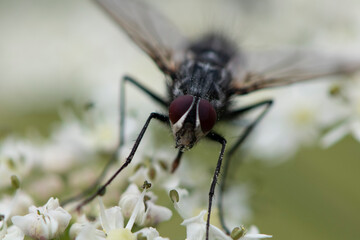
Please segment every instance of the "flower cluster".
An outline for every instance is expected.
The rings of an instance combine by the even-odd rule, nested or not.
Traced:
[[[152,199],[145,200],[149,193],[147,193],[145,188],[142,192],[139,191],[137,185],[131,184],[123,194],[118,204],[120,205],[105,209],[102,199],[99,197],[100,214],[96,221],[89,222],[83,215],[79,221],[72,225],[70,232],[71,239],[83,240],[100,239],[137,239],[138,236],[142,236],[149,240],[161,240],[166,238],[160,237],[156,229],[152,227],[144,227],[147,226],[155,226],[160,222],[169,220],[173,213],[167,208],[155,204]],[[143,228],[135,232],[132,230],[135,224]],[[127,220],[126,227],[124,222],[126,218]]]
[[[145,182],[141,193],[135,184],[130,184],[126,191],[122,195],[117,206],[106,209],[101,197],[98,197],[99,209],[91,221],[84,215],[79,216],[76,221],[72,224],[69,233],[71,239],[82,240],[99,240],[104,239],[113,240],[117,239],[132,240],[142,238],[149,240],[164,240],[169,238],[162,238],[156,228],[158,224],[171,218],[172,212],[168,208],[161,206],[155,204],[156,195],[146,189],[152,184]],[[11,212],[19,204],[12,204],[10,211],[3,216],[1,220],[2,224],[0,234],[1,239],[10,240],[23,240],[25,235],[36,239],[43,240],[56,238],[62,235],[69,224],[72,215],[60,206],[58,199],[50,198],[44,206],[41,207],[29,206],[29,213],[23,216],[12,216],[11,219],[12,224],[8,229],[7,225]],[[184,220],[181,225],[185,226],[187,230],[186,239],[191,240],[197,240],[205,238],[206,223],[204,219],[206,212],[204,209],[197,217],[186,218],[186,211],[179,204],[179,193],[175,190],[171,190],[170,195],[175,208]],[[252,226],[247,233],[244,227],[235,229],[230,237],[216,227],[210,224],[209,238],[221,240],[242,239],[250,239],[269,238],[269,235],[259,234],[257,228]],[[140,229],[134,231],[135,226]],[[19,199],[19,193],[15,196]],[[15,198],[12,203],[16,203]]]

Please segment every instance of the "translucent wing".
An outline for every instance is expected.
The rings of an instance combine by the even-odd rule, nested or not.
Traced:
[[[256,52],[247,52],[241,54],[229,65],[234,77],[233,86],[237,94],[246,94],[261,89],[281,86],[291,84],[296,82],[308,80],[327,76],[343,74],[349,74],[360,70],[360,52],[357,56],[353,53],[349,54],[320,53],[315,51],[295,50],[284,50],[280,51]]]
[[[169,21],[169,20],[143,2],[140,2],[136,0],[96,0],[115,20],[130,38],[145,52],[149,55],[163,72],[170,75],[174,73],[178,62],[182,58],[183,48],[187,46],[186,40]]]

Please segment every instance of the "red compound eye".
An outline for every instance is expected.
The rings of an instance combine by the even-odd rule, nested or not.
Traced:
[[[216,121],[217,117],[215,109],[213,107],[207,100],[201,99],[199,103],[198,108],[200,122],[201,128],[204,133],[206,133],[212,129]]]
[[[169,115],[170,121],[174,124],[188,111],[192,104],[194,98],[190,95],[184,95],[177,98],[170,104],[169,111]]]

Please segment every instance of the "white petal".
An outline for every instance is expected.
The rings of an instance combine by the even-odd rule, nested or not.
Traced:
[[[57,198],[55,200],[52,196],[45,205],[44,207],[48,210],[55,210],[60,206],[59,201]]]
[[[75,239],[78,240],[105,240],[106,238],[104,233],[97,229],[92,225],[90,224],[86,224],[88,225],[84,226]]]
[[[2,238],[0,239],[5,240],[23,240],[24,238],[24,234],[21,230],[21,229],[14,225],[11,225],[7,230],[7,231],[6,235]]]
[[[111,230],[124,228],[124,219],[121,210],[121,208],[117,206],[116,206],[109,209],[106,209],[105,211],[100,208],[100,212],[101,222],[104,230],[107,232],[111,231]]]
[[[189,202],[193,203],[195,202],[194,199],[191,198],[190,200],[189,196],[189,192],[185,189],[181,188],[177,188],[175,189],[179,196],[179,202],[173,202],[174,206],[175,209],[182,218],[185,219],[189,218],[191,216],[191,212],[193,212],[193,208],[192,210],[194,204],[189,204]]]
[[[105,231],[105,232],[109,232],[111,230],[110,225],[107,218],[105,211],[105,208],[101,197],[98,197],[99,204],[100,210],[100,219],[102,227]]]
[[[205,239],[206,231],[206,223],[204,219],[204,215],[208,212],[204,210],[197,216],[185,220],[180,224],[186,226],[187,231],[187,235],[186,239],[189,240],[200,240]],[[209,239],[224,240],[231,240],[231,238],[218,228],[210,224],[209,229]]]
[[[268,238],[272,238],[272,235],[260,234],[245,234],[244,239],[255,239]]]
[[[146,202],[147,208],[145,215],[146,215],[145,225],[156,225],[161,222],[169,220],[171,218],[172,214],[171,210],[170,210],[167,208],[162,206],[156,205],[152,202],[150,201],[148,201]]]
[[[71,227],[69,232],[70,238],[70,239],[74,239],[78,237],[80,234],[80,238],[83,237],[84,240],[87,235],[93,234],[91,235],[96,239],[105,239],[105,235],[104,231],[96,229],[101,226],[100,225],[99,221],[91,222],[89,222],[85,215],[82,215]]]
[[[54,222],[55,221],[56,221],[58,225],[58,227],[57,231],[60,233],[64,232],[69,223],[70,219],[71,219],[71,215],[66,211],[63,208],[59,207],[58,208],[54,210],[49,212],[49,216],[51,216]]]
[[[322,138],[321,143],[322,147],[327,148],[339,141],[349,133],[349,128],[347,123],[345,123],[333,129],[329,132]]]
[[[147,190],[143,190],[143,191],[139,197],[138,198],[129,220],[125,228],[131,230],[135,221],[138,222],[140,222],[140,226],[143,223],[145,215],[145,211],[144,198],[146,191]]]
[[[205,238],[206,232],[205,234],[206,229],[205,228],[205,224],[206,224],[203,218],[206,213],[206,212],[204,209],[198,216],[194,217],[185,220],[180,224],[186,227],[186,239],[189,240],[201,240]]]
[[[18,227],[23,231],[25,235],[36,237],[36,232],[38,232],[42,231],[42,229],[41,225],[38,225],[38,221],[36,217],[33,215],[27,214],[29,215],[21,216],[13,216],[11,219],[14,225]]]
[[[212,225],[210,225],[209,232],[209,238],[212,239],[223,240],[221,239],[227,240],[231,240],[231,236],[230,238],[228,235],[218,228]]]
[[[124,217],[129,218],[132,214],[136,204],[141,194],[141,193],[138,188],[135,184],[130,184],[126,191],[123,193],[121,197],[119,202],[119,206],[121,207]],[[142,213],[145,214],[145,206],[143,203],[143,207],[140,209],[144,212]]]
[[[267,238],[271,238],[272,236],[270,235],[260,234],[258,228],[255,226],[254,225],[250,226],[250,227],[245,235],[242,239],[246,240],[247,239],[254,239]]]
[[[48,238],[52,238],[58,236],[59,234],[63,232],[64,231],[58,231],[59,227],[59,223],[58,222],[55,218],[48,215],[49,216],[44,216],[42,219],[42,221],[40,221],[43,229],[43,235],[48,236]]]

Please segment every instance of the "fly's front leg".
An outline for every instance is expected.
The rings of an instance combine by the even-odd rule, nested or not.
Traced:
[[[226,145],[226,141],[225,138],[214,132],[210,132],[206,137],[221,144],[222,145],[219,157],[218,158],[217,164],[213,177],[209,193],[208,212],[208,214],[206,224],[206,240],[210,239],[209,238],[210,217],[211,213],[213,196],[214,196],[216,184],[217,182],[218,176],[220,172],[223,158],[225,150]]]
[[[169,117],[158,113],[151,113],[144,125],[134,144],[130,153],[126,159],[126,160],[121,166],[104,185],[101,186],[94,194],[87,198],[78,205],[76,209],[78,211],[80,211],[82,207],[92,201],[95,197],[100,196],[105,194],[106,188],[116,177],[120,172],[130,164],[133,158],[142,139],[148,127],[150,122],[152,119],[156,119],[164,123],[170,124],[169,123]]]
[[[125,125],[126,103],[126,93],[125,89],[126,83],[130,83],[138,89],[139,89],[153,100],[162,106],[167,108],[167,102],[161,97],[152,91],[147,88],[139,82],[133,78],[129,76],[125,75],[120,82],[120,90],[119,105],[120,109],[119,113],[119,131],[118,135],[119,140],[115,151],[111,154],[110,158],[97,179],[94,183],[90,185],[90,187],[81,193],[66,200],[61,203],[63,206],[71,202],[81,199],[90,194],[94,191],[94,190],[100,183],[102,181],[111,165],[115,163],[120,153],[119,151],[124,144],[125,140],[124,139]]]
[[[256,126],[263,118],[269,110],[273,103],[273,100],[266,100],[254,104],[249,106],[243,107],[239,109],[230,112],[223,118],[233,119],[237,117],[242,114],[243,114],[260,107],[264,107],[264,109],[258,117],[249,125],[245,128],[243,132],[238,139],[230,149],[227,153],[222,173],[223,177],[220,183],[219,192],[219,198],[218,203],[220,223],[227,234],[231,234],[229,230],[226,226],[224,218],[223,204],[222,199],[223,201],[223,195],[225,188],[225,183],[227,174],[232,156],[249,135]]]

